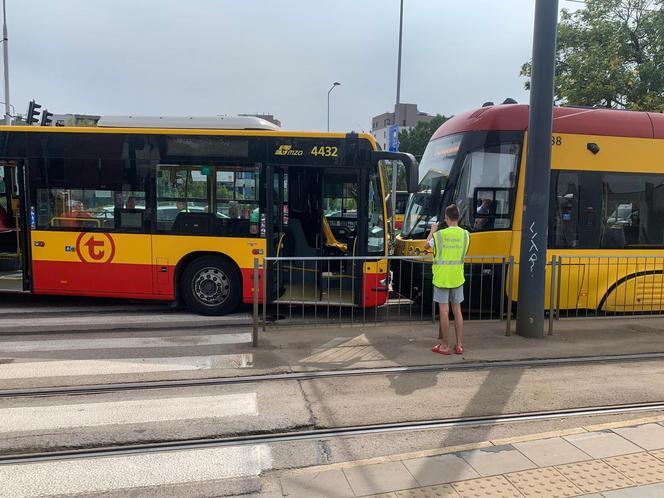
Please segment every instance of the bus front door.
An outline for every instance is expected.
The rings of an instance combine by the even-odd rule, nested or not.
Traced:
[[[14,161],[0,161],[0,291],[22,292],[28,290],[29,284],[27,280],[25,264],[25,252],[26,242],[25,217],[22,212],[22,205],[21,201],[24,197],[23,174],[23,167]]]
[[[361,175],[356,171],[340,171],[336,168],[291,167],[287,169],[272,165],[266,182],[267,226],[268,247],[269,255],[281,258],[269,267],[268,277],[269,299],[284,303],[293,303],[349,305],[360,304],[362,265],[353,261],[351,256],[364,254],[359,241],[362,236],[358,216],[361,191]]]

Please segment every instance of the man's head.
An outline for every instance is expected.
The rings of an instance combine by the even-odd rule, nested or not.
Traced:
[[[459,210],[456,204],[451,204],[446,208],[445,213],[445,220],[448,225],[455,225],[458,223],[460,215]]]

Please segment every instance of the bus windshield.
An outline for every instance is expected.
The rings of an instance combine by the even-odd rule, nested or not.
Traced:
[[[453,164],[458,152],[463,135],[457,134],[433,140],[426,147],[420,166],[420,181],[417,193],[411,196],[404,218],[402,236],[406,238],[420,238],[427,235],[431,223],[436,222],[443,193]]]

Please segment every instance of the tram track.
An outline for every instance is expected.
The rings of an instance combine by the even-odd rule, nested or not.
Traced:
[[[645,353],[547,358],[539,358],[515,360],[500,360],[443,364],[434,364],[407,366],[377,367],[331,370],[306,371],[251,375],[230,377],[213,377],[194,379],[164,380],[51,387],[0,390],[0,398],[22,398],[85,395],[145,390],[219,386],[262,382],[289,381],[298,381],[359,376],[411,374],[437,372],[469,371],[502,368],[550,368],[590,364],[601,364],[664,360],[664,352]]]
[[[150,443],[129,444],[91,448],[71,449],[19,454],[0,455],[0,466],[3,465],[113,456],[224,447],[325,439],[400,432],[482,426],[570,418],[658,411],[664,410],[664,401],[597,406],[483,416],[447,418],[410,422],[403,422],[314,429],[306,429],[284,432],[260,433],[218,438],[208,438],[162,441]]]

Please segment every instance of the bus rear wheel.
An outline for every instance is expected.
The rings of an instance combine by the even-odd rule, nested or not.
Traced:
[[[198,313],[206,315],[223,315],[233,312],[239,305],[241,298],[241,280],[235,267],[227,260],[221,257],[213,256],[203,256],[192,261],[183,271],[181,282],[181,288],[182,296],[188,308]]]

